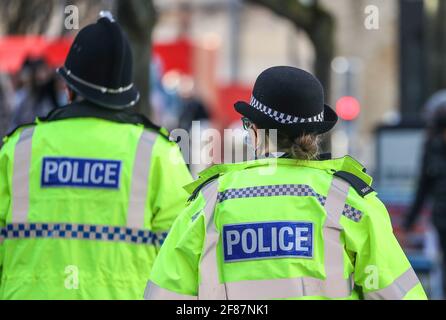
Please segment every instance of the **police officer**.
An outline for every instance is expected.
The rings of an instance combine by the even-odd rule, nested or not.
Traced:
[[[405,232],[410,232],[414,226],[422,211],[423,205],[427,199],[432,199],[432,210],[431,221],[437,232],[440,255],[443,259],[442,267],[443,279],[442,287],[444,297],[446,297],[446,194],[446,104],[444,92],[440,92],[432,97],[429,101],[425,110],[432,113],[428,118],[428,126],[427,135],[423,150],[422,162],[416,193],[412,204],[408,211],[406,219],[403,225]],[[429,110],[430,106],[433,110]]]
[[[132,82],[132,62],[129,42],[119,26],[112,18],[104,17],[80,31],[71,48],[64,66],[57,71],[67,83],[71,104],[30,125],[22,126],[6,138],[6,143],[0,153],[0,225],[1,229],[0,250],[0,299],[141,299],[153,261],[173,221],[184,206],[188,196],[182,186],[192,181],[178,147],[167,139],[164,132],[144,117],[129,110],[138,100],[139,94]]]
[[[238,102],[234,108],[243,115],[244,126],[249,132],[258,159],[242,163],[217,165],[203,172],[197,181],[187,187],[192,192],[189,205],[176,221],[155,262],[145,294],[146,299],[297,299],[302,298],[325,299],[426,299],[426,294],[393,234],[389,215],[371,187],[372,178],[366,174],[363,166],[349,156],[332,160],[323,160],[318,151],[318,136],[334,127],[337,117],[334,111],[324,103],[323,89],[319,81],[307,72],[291,67],[273,67],[263,72],[256,81],[250,103]]]

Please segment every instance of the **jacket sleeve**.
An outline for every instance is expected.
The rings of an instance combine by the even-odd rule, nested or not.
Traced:
[[[176,144],[171,143],[163,138],[158,138],[153,151],[151,171],[149,185],[149,206],[152,213],[151,226],[153,231],[159,233],[164,233],[168,231],[177,217],[185,207],[189,194],[182,188],[193,180],[179,149]]]
[[[365,299],[382,300],[423,299],[427,299],[425,292],[400,245],[394,236],[389,215],[384,205],[373,195],[365,198],[366,206],[363,217],[355,229],[356,234],[355,249],[356,254],[355,267],[355,284],[361,287]]]
[[[186,208],[175,222],[154,263],[151,273],[150,280],[147,286],[144,297],[149,300],[192,300],[197,299],[199,278],[199,264],[204,244],[205,234],[205,218],[203,212],[205,201],[201,195]]]

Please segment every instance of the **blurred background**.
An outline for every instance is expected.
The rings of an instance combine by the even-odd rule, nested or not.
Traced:
[[[200,121],[200,129],[213,128],[220,130],[241,127],[240,117],[233,111],[232,104],[238,100],[249,100],[253,83],[260,72],[273,65],[290,65],[305,69],[315,74],[326,88],[326,99],[336,110],[341,119],[333,133],[324,140],[324,148],[336,157],[350,154],[361,162],[374,178],[374,186],[389,210],[396,233],[431,298],[442,299],[441,244],[446,247],[446,211],[443,218],[431,220],[432,202],[439,216],[446,206],[446,121],[437,121],[442,110],[446,109],[446,52],[446,0],[132,0],[0,0],[0,137],[17,126],[31,121],[67,103],[64,85],[54,72],[57,67],[62,65],[74,37],[80,28],[96,20],[101,10],[110,10],[130,37],[134,53],[135,81],[142,94],[142,98],[136,109],[169,130],[180,128],[190,130],[193,121]],[[418,217],[412,229],[404,228],[409,211]],[[192,163],[191,169],[195,177],[205,166]],[[423,184],[423,174],[437,179]],[[435,161],[422,161],[434,157]]]

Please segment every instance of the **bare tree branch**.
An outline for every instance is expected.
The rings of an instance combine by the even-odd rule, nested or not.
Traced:
[[[308,6],[302,4],[296,0],[244,0],[248,3],[260,5],[270,10],[279,16],[289,20],[296,28],[304,30],[308,35],[314,46],[316,54],[316,58],[314,68],[316,74],[326,88],[329,88],[330,78],[330,67],[331,61],[334,55],[334,33],[335,23],[333,17],[320,6],[317,1],[313,4]]]
[[[39,34],[45,31],[48,27],[49,20],[48,18],[51,14],[54,7],[57,3],[57,0],[37,0],[33,1],[21,0],[2,0],[2,8],[0,11],[0,17],[3,25],[4,32],[7,34],[17,34],[34,33]]]

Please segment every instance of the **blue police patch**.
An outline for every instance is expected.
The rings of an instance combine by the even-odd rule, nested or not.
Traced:
[[[224,261],[228,262],[258,259],[281,258],[287,257],[296,258],[313,258],[313,224],[310,222],[300,222],[282,221],[280,222],[271,222],[228,225],[223,226]]]
[[[41,175],[41,187],[81,187],[96,188],[119,189],[121,165],[121,161],[93,159],[69,158],[63,158],[47,157],[43,159]]]

